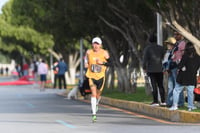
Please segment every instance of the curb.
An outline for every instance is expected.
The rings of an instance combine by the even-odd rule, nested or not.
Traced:
[[[138,102],[122,100],[101,96],[101,100],[100,103],[105,105],[109,105],[115,107],[127,110],[134,112],[136,112],[142,114],[146,114],[144,115],[155,117],[161,119],[167,120],[173,122],[191,123],[200,123],[200,113],[198,112],[190,112],[181,110],[177,110],[173,111],[168,110],[168,108],[164,107],[154,107],[150,105]],[[57,93],[57,95],[65,97],[67,96],[66,93]]]
[[[179,110],[171,111],[167,109],[169,108],[163,107],[153,107],[147,104],[145,104],[138,102],[122,100],[105,97],[102,96],[101,101],[102,104],[104,104],[116,107],[123,109],[124,109],[135,112],[142,113],[146,115],[149,115],[158,118],[168,120],[174,122],[192,123],[199,123],[200,121],[200,113],[196,112],[191,112]]]

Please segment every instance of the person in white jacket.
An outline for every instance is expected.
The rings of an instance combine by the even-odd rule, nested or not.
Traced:
[[[48,70],[48,66],[43,59],[40,64],[38,66],[38,74],[40,75],[40,79],[41,83],[40,88],[41,91],[45,91],[45,85],[47,77]]]

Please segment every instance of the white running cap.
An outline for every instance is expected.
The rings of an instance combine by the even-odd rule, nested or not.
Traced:
[[[95,43],[102,44],[102,40],[98,37],[96,37],[92,39],[92,43]]]

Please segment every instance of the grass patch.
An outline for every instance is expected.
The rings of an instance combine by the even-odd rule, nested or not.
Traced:
[[[73,89],[76,85],[77,87],[77,84],[67,84],[67,89],[71,89],[69,90]],[[50,82],[45,84],[45,88],[53,88],[54,85]],[[59,88],[59,86],[57,82],[56,88]],[[62,86],[63,88],[63,83]]]
[[[121,92],[119,92],[119,91],[115,89],[111,90],[106,89],[104,90],[102,95],[108,97],[118,99],[132,101],[147,103],[151,103],[152,101],[152,96],[148,96],[145,94],[145,90],[144,87],[138,87],[136,93],[128,94]]]
[[[128,94],[121,92],[120,93],[117,89],[109,90],[111,89],[107,89],[103,90],[102,96],[109,97],[111,98],[124,100],[131,101],[141,102],[146,104],[150,104],[153,100],[152,96],[147,96],[145,92],[145,88],[143,87],[138,87],[136,93]],[[185,103],[185,106],[180,108],[179,109],[179,110],[183,110],[187,111],[188,110],[186,101]],[[200,108],[198,108],[192,111],[193,112],[200,112]]]

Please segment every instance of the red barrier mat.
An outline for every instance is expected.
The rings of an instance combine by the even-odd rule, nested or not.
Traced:
[[[18,79],[19,80],[14,81],[0,82],[0,85],[26,85],[33,84],[36,82],[34,81],[29,80],[35,78],[32,76],[24,76]]]

